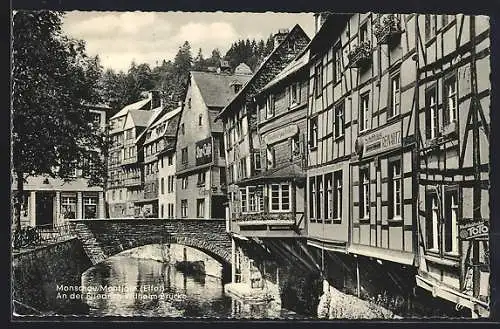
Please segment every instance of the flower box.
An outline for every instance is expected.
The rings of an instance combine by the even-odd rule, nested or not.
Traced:
[[[372,55],[372,49],[371,45],[369,41],[363,41],[358,45],[353,48],[348,55],[349,63],[349,67],[362,67],[366,65],[371,61]]]
[[[388,44],[397,37],[401,35],[402,31],[400,25],[399,19],[393,14],[384,16],[382,20],[374,26],[374,33],[378,40],[379,44]]]

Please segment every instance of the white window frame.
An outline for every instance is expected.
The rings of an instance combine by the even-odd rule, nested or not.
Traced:
[[[197,207],[197,218],[205,218],[205,199],[203,198],[199,198],[196,203]]]
[[[360,96],[360,103],[359,124],[359,131],[361,132],[365,131],[369,129],[369,107],[370,97],[369,93],[366,93]]]
[[[401,76],[399,72],[398,72],[390,76],[390,81],[391,103],[390,110],[391,112],[389,118],[395,117],[401,113]]]
[[[434,251],[439,251],[439,215],[440,211],[439,204],[439,199],[437,194],[431,194],[431,198],[430,196],[431,201],[432,231],[432,247],[429,248],[429,250]]]
[[[344,136],[345,132],[345,105],[343,100],[341,103],[337,104],[334,108],[335,121],[334,122],[334,136],[336,139],[341,137]]]
[[[181,199],[181,216],[182,218],[186,218],[187,216],[188,205],[188,201],[187,199],[183,199],[182,201]]]
[[[311,200],[310,201],[312,206],[312,210],[311,219],[317,220],[317,203],[316,184],[316,179],[315,177],[311,177],[309,182],[310,190],[310,196]]]
[[[450,124],[457,121],[458,102],[457,95],[457,79],[455,75],[452,75],[445,80],[445,89],[446,105],[445,109],[447,112],[447,117],[448,121],[444,124]],[[454,83],[449,83],[451,79]]]
[[[274,184],[268,185],[269,197],[269,210],[271,213],[275,213],[290,212],[292,208],[291,199],[291,195],[292,191],[290,183],[280,183],[278,184]],[[278,209],[273,209],[273,187],[277,187],[276,186],[278,187],[278,205]],[[283,200],[283,190],[284,192],[283,186],[288,186],[288,208],[286,209],[282,206],[284,205]]]
[[[332,176],[333,186],[333,207],[334,205],[333,214],[333,220],[338,221],[342,220],[342,200],[343,196],[342,189],[343,175],[342,170],[339,170],[334,172]]]
[[[360,169],[360,177],[359,183],[360,181],[359,187],[361,192],[360,195],[360,208],[359,206],[360,211],[359,215],[360,219],[370,219],[370,176],[369,167],[364,167]],[[361,198],[364,201],[361,205]]]
[[[242,213],[247,213],[247,189],[245,188],[240,188],[240,208]]]
[[[403,205],[402,194],[402,173],[401,175],[402,170],[401,159],[390,162],[389,161],[390,178],[392,181],[392,191],[391,200],[392,198],[391,206],[393,207],[392,212],[393,216],[393,220],[402,220],[402,209]]]

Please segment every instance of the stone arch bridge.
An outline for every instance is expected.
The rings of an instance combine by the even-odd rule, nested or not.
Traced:
[[[181,220],[151,219],[128,219],[78,219],[69,221],[70,230],[80,240],[87,255],[94,265],[106,259],[123,251],[150,244],[179,244],[195,248],[209,255],[225,266],[231,266],[231,237],[226,231],[226,220],[186,219]]]

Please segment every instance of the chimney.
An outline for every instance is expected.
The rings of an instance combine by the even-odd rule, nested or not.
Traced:
[[[161,99],[159,90],[150,90],[149,93],[149,99],[151,99],[151,105],[150,109],[152,110],[160,106],[161,104]]]
[[[275,48],[285,39],[289,32],[289,30],[287,29],[279,29],[277,33],[274,36],[274,48]]]

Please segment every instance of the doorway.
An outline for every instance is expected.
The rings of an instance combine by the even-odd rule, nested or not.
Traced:
[[[45,225],[50,225],[54,223],[54,198],[55,194],[52,192],[36,192],[36,226]]]

